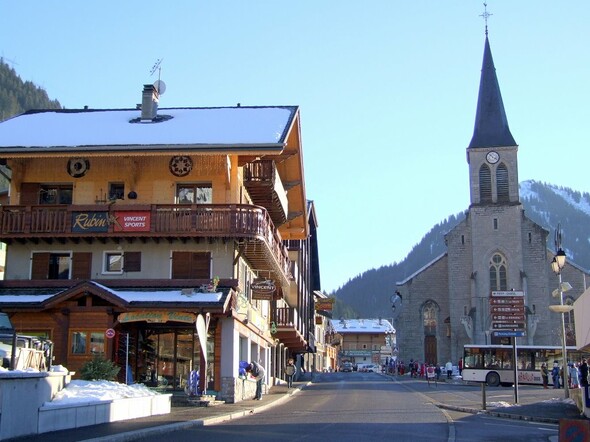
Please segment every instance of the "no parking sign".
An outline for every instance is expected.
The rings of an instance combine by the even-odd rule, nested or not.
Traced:
[[[114,338],[115,334],[115,330],[111,328],[110,328],[105,331],[105,336],[110,339]]]

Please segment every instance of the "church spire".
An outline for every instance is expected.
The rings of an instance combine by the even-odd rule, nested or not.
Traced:
[[[482,147],[515,146],[516,143],[510,131],[505,112],[498,82],[487,33],[487,22],[484,54],[481,75],[474,131],[469,148]]]

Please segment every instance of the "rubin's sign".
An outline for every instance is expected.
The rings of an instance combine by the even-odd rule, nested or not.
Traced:
[[[115,212],[114,216],[108,212],[102,211],[90,211],[86,212],[72,212],[72,233],[101,233],[108,232],[111,225],[113,226],[113,231],[118,232],[132,232],[145,231],[149,232],[151,227],[151,213],[148,211],[123,211]]]

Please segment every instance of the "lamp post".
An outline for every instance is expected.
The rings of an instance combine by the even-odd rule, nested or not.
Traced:
[[[562,277],[561,273],[566,263],[566,255],[561,246],[561,229],[559,224],[555,232],[555,245],[557,252],[551,263],[551,267],[554,273],[558,274],[559,285],[558,289],[553,291],[553,296],[555,297],[559,296],[560,304],[548,306],[550,310],[561,314],[562,354],[562,362],[563,376],[565,399],[569,398],[569,385],[568,387],[569,371],[567,361],[566,340],[565,313],[570,312],[573,308],[573,306],[564,304],[563,293],[571,288],[570,284],[566,282],[562,282]]]

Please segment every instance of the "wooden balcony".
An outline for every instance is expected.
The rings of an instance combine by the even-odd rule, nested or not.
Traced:
[[[116,242],[153,241],[184,241],[217,238],[237,240],[241,252],[256,270],[268,270],[272,278],[285,287],[289,287],[290,263],[287,250],[266,209],[258,206],[234,204],[229,205],[125,205],[116,203],[108,205],[70,205],[0,206],[0,241],[10,244],[16,242],[24,244],[44,242],[48,244],[85,241],[90,244],[95,241],[106,243],[110,241]]]
[[[276,334],[273,336],[278,339],[292,351],[307,351],[307,343],[299,327],[300,320],[296,309],[292,307],[285,307],[283,308],[276,308],[273,312],[272,317],[276,327]]]
[[[274,161],[266,160],[255,161],[244,166],[244,184],[253,202],[267,209],[275,225],[279,226],[285,223],[287,219],[288,205],[285,188],[277,172]]]

